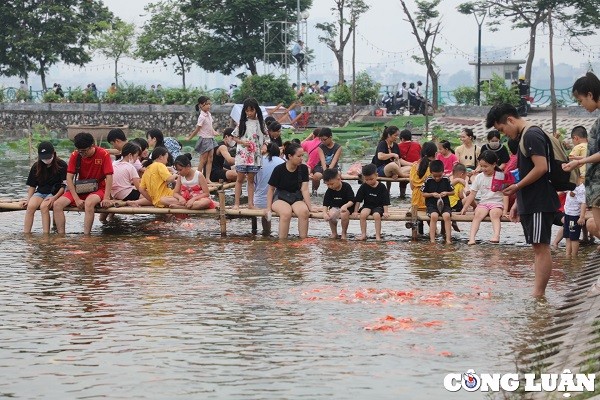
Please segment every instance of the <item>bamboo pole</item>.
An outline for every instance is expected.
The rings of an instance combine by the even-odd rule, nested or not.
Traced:
[[[219,205],[219,216],[221,236],[226,236],[227,232],[226,231],[226,223],[225,200],[225,194],[224,189],[222,184],[221,183],[220,187],[217,192],[218,193]]]

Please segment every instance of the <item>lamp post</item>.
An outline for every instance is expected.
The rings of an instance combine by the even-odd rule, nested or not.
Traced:
[[[478,48],[477,71],[477,98],[476,96],[477,105],[480,106],[481,104],[481,49],[482,27],[485,18],[487,14],[487,9],[482,10],[476,11],[472,14],[476,17],[475,18],[478,25]]]
[[[301,36],[300,27],[301,16],[300,9],[300,0],[297,0],[297,15],[296,28],[297,34],[296,41],[300,40]],[[300,87],[300,68],[296,67],[297,74],[297,78],[296,82],[298,90]]]

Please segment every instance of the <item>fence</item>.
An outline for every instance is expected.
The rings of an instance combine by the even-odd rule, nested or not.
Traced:
[[[551,104],[551,93],[550,89],[542,89],[531,87],[530,90],[530,96],[534,99],[531,105],[535,107],[550,106]],[[558,106],[569,106],[576,105],[576,101],[572,96],[572,87],[560,89],[555,89],[556,97]],[[438,105],[458,105],[453,90],[449,91],[444,91],[440,85],[438,93]]]

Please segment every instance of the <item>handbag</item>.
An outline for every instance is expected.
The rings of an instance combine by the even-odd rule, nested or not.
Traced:
[[[81,165],[82,156],[79,153],[76,164],[76,169],[74,177],[74,181],[75,191],[78,194],[86,194],[94,192],[98,190],[99,185],[97,179],[85,179],[79,180],[77,179]]]

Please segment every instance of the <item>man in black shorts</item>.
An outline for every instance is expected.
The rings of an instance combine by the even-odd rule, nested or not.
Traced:
[[[534,253],[534,265],[535,273],[534,296],[543,297],[552,269],[552,263],[550,246],[552,225],[556,210],[560,207],[556,191],[549,180],[547,155],[548,151],[548,142],[543,131],[539,127],[531,126],[525,119],[520,118],[515,107],[509,104],[501,104],[491,108],[487,116],[486,128],[494,127],[512,140],[522,140],[527,154],[523,154],[519,145],[518,158],[518,167],[521,180],[503,190],[503,194],[508,196],[517,192],[517,198],[514,205],[510,211],[511,220],[515,222],[521,221],[527,243],[532,245]]]

